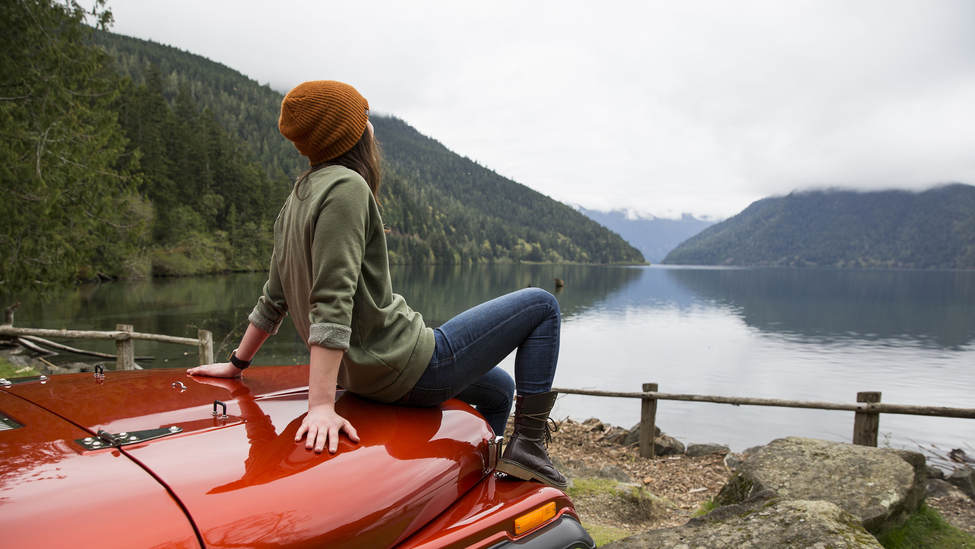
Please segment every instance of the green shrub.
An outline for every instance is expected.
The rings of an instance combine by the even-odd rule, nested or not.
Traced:
[[[880,543],[887,549],[975,549],[975,538],[961,530],[952,526],[945,521],[936,511],[923,503],[918,512],[910,518],[901,526],[890,531],[879,539]]]
[[[593,539],[598,547],[623,538],[627,537],[631,534],[625,530],[606,526],[595,525],[583,523],[584,527]]]
[[[567,490],[568,495],[572,498],[591,496],[601,493],[607,493],[615,495],[619,492],[618,487],[618,482],[606,479],[584,478],[573,479],[573,486]]]
[[[714,498],[709,498],[702,503],[697,510],[692,513],[692,517],[698,517],[706,515],[715,509],[720,506],[714,501]]]

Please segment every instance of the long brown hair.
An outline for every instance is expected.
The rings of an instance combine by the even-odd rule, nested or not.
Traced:
[[[381,166],[382,148],[380,143],[373,135],[367,126],[358,142],[348,151],[336,158],[311,166],[300,175],[295,187],[295,192],[299,199],[298,191],[303,182],[314,172],[327,166],[340,165],[356,172],[365,179],[378,204],[379,198],[379,192],[382,180]]]

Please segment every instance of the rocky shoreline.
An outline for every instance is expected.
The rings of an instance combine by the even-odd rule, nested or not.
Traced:
[[[869,501],[875,495],[876,503],[906,509],[887,522],[896,524],[924,499],[950,523],[975,536],[975,490],[969,493],[947,481],[942,470],[926,466],[924,456],[915,452],[871,448],[807,439],[784,439],[737,454],[720,445],[684,444],[659,432],[656,443],[667,454],[648,459],[639,457],[637,427],[625,429],[608,425],[594,419],[578,422],[567,418],[553,436],[550,452],[575,485],[570,490],[583,521],[596,530],[607,529],[610,539],[621,539],[614,547],[670,547],[664,538],[655,538],[650,532],[667,531],[687,538],[689,528],[705,531],[710,520],[726,524],[730,517],[728,508],[734,507],[744,515],[754,514],[757,508],[776,508],[774,521],[793,521],[799,526],[813,509],[822,514],[815,530],[826,532],[854,516],[857,534],[845,534],[876,544],[873,534],[886,528],[877,529],[876,512],[865,519],[872,531],[864,528],[860,517],[842,505],[822,499],[798,500],[787,495],[794,490],[780,486],[776,490],[741,488],[755,480],[743,482],[738,475],[773,455],[769,448],[796,440],[795,448],[814,447],[821,453],[827,448],[841,453],[852,452],[855,457],[845,460],[854,472],[831,474],[849,477],[846,484],[857,487],[843,498]],[[881,482],[855,484],[850,480],[864,475],[866,456],[881,456],[878,477],[890,477],[892,469],[900,469],[900,505],[888,500],[890,486],[879,496]],[[823,474],[825,465],[806,458],[792,458],[787,471],[790,478],[805,470],[813,477]],[[721,512],[710,518],[694,518],[694,514],[714,505],[712,501],[723,505]],[[962,486],[971,478],[962,465],[947,478]],[[765,492],[759,502],[748,500],[759,492]],[[826,502],[800,505],[794,501]],[[878,544],[835,546],[874,547]],[[736,484],[738,496],[729,496]],[[595,482],[602,490],[590,489]],[[631,538],[645,539],[639,543]]]

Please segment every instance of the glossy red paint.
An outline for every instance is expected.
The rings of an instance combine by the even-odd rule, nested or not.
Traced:
[[[184,513],[164,488],[130,459],[113,449],[86,452],[72,440],[89,436],[87,432],[22,399],[0,389],[0,411],[24,426],[0,433],[0,542],[5,547],[17,549],[92,546],[103,548],[160,547],[199,548],[198,539]]]
[[[88,374],[69,375],[0,389],[0,409],[27,427],[0,432],[0,539],[11,547],[97,546],[102,547],[198,547],[201,540],[208,547],[353,547],[419,549],[447,547],[483,547],[514,538],[513,519],[548,502],[556,502],[558,514],[576,515],[564,493],[535,483],[495,480],[488,463],[492,432],[481,416],[458,400],[425,409],[386,405],[341,392],[335,409],[356,427],[361,440],[355,444],[343,436],[337,454],[316,454],[293,440],[307,407],[308,366],[250,368],[243,379],[190,378],[183,369],[110,372],[102,379]],[[86,451],[73,440],[103,431],[130,432],[178,426],[183,432],[117,449]],[[226,403],[227,417],[212,416],[214,400]]]
[[[343,394],[336,400],[336,411],[354,425],[361,439],[358,445],[343,437],[336,454],[316,454],[293,440],[307,407],[305,395],[259,398],[250,402],[237,398],[246,423],[200,435],[176,436],[162,443],[147,444],[128,453],[150,468],[176,492],[194,519],[208,547],[279,547],[390,547],[437,516],[486,475],[487,440],[492,434],[482,419],[458,401],[436,408],[414,408],[377,404],[351,394]]]
[[[569,498],[559,490],[536,483],[519,481],[515,479],[498,479],[491,474],[437,518],[399,545],[395,549],[432,549],[489,547],[507,540],[516,540],[533,532],[527,532],[521,536],[514,536],[514,522],[516,518],[552,501],[556,502],[556,517],[567,515],[579,520]]]
[[[193,378],[180,369],[110,372],[101,379],[89,374],[79,374],[54,376],[46,383],[34,383],[12,386],[6,391],[41,405],[46,409],[92,432],[102,429],[112,432],[141,430],[210,418],[213,400],[227,401],[229,414],[239,416],[229,389],[239,385],[212,378]],[[248,376],[245,383],[248,391],[255,395],[268,395],[286,392],[305,393],[308,381],[308,366],[262,368]]]
[[[307,407],[307,366],[254,368],[241,380],[224,380],[186,376],[184,371],[109,372],[103,382],[60,376],[45,384],[29,384],[9,389],[96,433],[100,428],[113,433],[177,426],[184,432],[121,450],[153,473],[183,502],[208,547],[270,546],[391,547],[433,519],[488,474],[488,441],[494,436],[485,421],[468,406],[456,400],[433,408],[413,408],[381,404],[340,392],[335,409],[355,426],[360,437],[358,445],[343,437],[337,454],[316,454],[293,440]],[[228,419],[213,418],[213,400],[226,402]]]

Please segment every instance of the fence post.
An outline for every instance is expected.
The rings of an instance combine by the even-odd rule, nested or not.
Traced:
[[[199,348],[199,365],[206,365],[214,363],[212,334],[209,330],[198,330]]]
[[[855,413],[855,418],[853,440],[853,444],[866,446],[877,447],[880,413],[862,412],[859,411]],[[857,392],[857,402],[864,403],[879,403],[881,400],[881,392]]]
[[[640,434],[639,444],[641,457],[648,458],[654,457],[655,451],[654,437],[655,431],[655,419],[657,399],[644,396],[641,400],[641,411]],[[643,383],[642,388],[644,393],[658,391],[658,383]]]
[[[116,339],[117,355],[116,370],[135,370],[134,355],[134,342],[130,336],[120,336]],[[117,324],[116,331],[131,333],[134,329],[133,325],[121,324]]]

